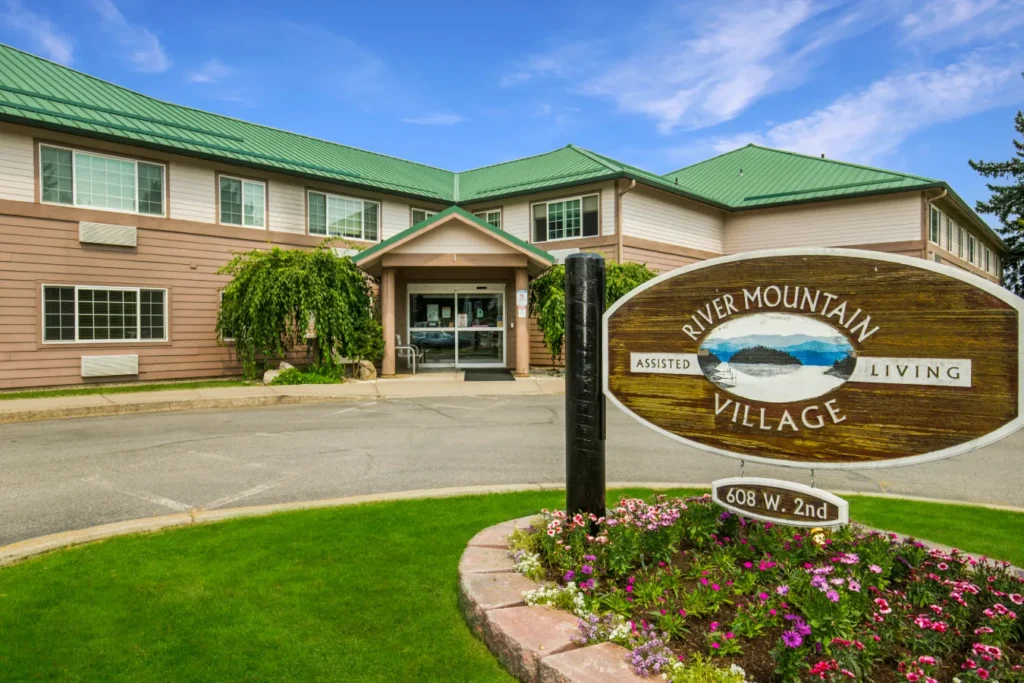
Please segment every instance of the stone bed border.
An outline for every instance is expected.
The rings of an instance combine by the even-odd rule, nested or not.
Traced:
[[[580,646],[571,639],[579,634],[578,617],[567,612],[544,606],[526,606],[522,593],[542,585],[516,572],[507,545],[508,535],[518,526],[525,527],[536,515],[500,523],[482,530],[471,539],[459,562],[459,602],[468,624],[509,672],[525,683],[649,683],[653,679],[636,676],[627,660],[629,650],[612,643]]]
[[[459,563],[459,603],[468,624],[509,672],[525,683],[649,683],[655,679],[636,676],[628,662],[629,651],[620,645],[609,643],[581,646],[571,640],[579,634],[579,617],[568,612],[544,606],[526,606],[522,593],[541,586],[514,570],[514,562],[508,551],[507,539],[514,529],[527,526],[537,514],[493,525],[477,533],[468,543]],[[950,552],[951,547],[914,538],[929,548]],[[1011,570],[1024,576],[1024,570],[1011,565]],[[895,534],[900,541],[911,537],[901,534]]]

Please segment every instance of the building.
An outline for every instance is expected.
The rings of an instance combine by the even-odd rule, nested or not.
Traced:
[[[809,245],[858,247],[933,259],[999,282],[1004,246],[997,235],[943,181],[751,146],[660,176],[572,145],[545,154],[462,172],[453,172],[158,101],[14,49],[0,45],[0,388],[78,384],[98,379],[163,379],[233,375],[239,372],[231,346],[217,343],[214,328],[224,277],[215,273],[235,252],[268,246],[311,247],[328,235],[342,237],[360,249],[355,262],[379,280],[387,351],[382,363],[383,374],[396,372],[395,346],[412,338],[427,351],[427,365],[508,367],[520,372],[551,361],[538,334],[520,314],[516,295],[533,277],[573,250],[597,251],[610,260],[642,262],[659,271],[723,254],[762,248]]]

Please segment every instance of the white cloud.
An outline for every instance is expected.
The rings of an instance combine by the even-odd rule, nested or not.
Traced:
[[[100,16],[102,28],[111,35],[125,53],[126,57],[136,71],[147,73],[161,73],[167,71],[172,65],[156,35],[144,27],[130,23],[119,10],[112,0],[92,0],[92,6]]]
[[[963,44],[982,38],[990,38],[1008,32],[1024,24],[1024,0],[931,0],[916,5],[913,11],[905,15],[901,22],[906,40],[940,48],[952,44]]]
[[[840,97],[831,104],[807,116],[777,125],[763,132],[751,132],[713,140],[715,152],[725,152],[750,142],[816,155],[821,153],[848,161],[871,163],[891,153],[911,134],[935,124],[960,119],[993,107],[1018,101],[1024,94],[1024,80],[1020,77],[1024,57],[1018,56],[1015,61],[998,61],[984,53],[972,53],[959,62],[942,68],[889,77],[875,82],[863,90]],[[1009,50],[1010,54],[1020,55],[1019,51]]]
[[[50,20],[40,15],[25,9],[19,0],[7,0],[4,10],[0,13],[1,23],[10,29],[23,33],[27,36],[38,51],[45,57],[60,64],[69,65],[73,58],[73,43],[71,38],[65,34]]]
[[[439,125],[443,126],[459,124],[465,120],[463,116],[457,114],[445,113],[432,113],[417,117],[402,118],[402,122],[419,125]]]
[[[233,74],[235,70],[222,62],[216,58],[212,58],[203,64],[199,70],[187,73],[187,78],[190,82],[199,83],[212,83],[224,79]]]
[[[501,85],[516,85],[544,77],[574,78],[582,83],[574,87],[578,94],[612,100],[620,111],[653,117],[661,133],[706,127],[734,118],[762,97],[802,83],[814,65],[816,54],[884,19],[891,10],[878,0],[819,1],[807,0],[740,0],[729,3],[709,3],[699,16],[693,8],[647,18],[639,30],[604,37],[589,44],[569,42],[566,48],[526,59],[502,79]]]

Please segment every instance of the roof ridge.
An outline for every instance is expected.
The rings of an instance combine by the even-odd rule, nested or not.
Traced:
[[[625,169],[621,162],[616,162],[617,165],[613,165],[610,161],[616,161],[607,157],[570,143],[566,146],[577,152],[613,171],[624,173]]]
[[[672,171],[665,173],[660,177],[664,178],[691,168],[728,155],[738,152],[747,147],[757,146],[753,143],[749,143],[740,147],[720,153],[716,155],[700,161],[692,163]]]
[[[440,167],[422,163],[403,158],[336,142],[316,137],[242,119],[228,115],[167,101],[126,87],[31,53],[0,41],[0,46],[14,51],[36,60],[42,61],[98,82],[169,107],[183,109],[240,123],[291,135],[327,144],[350,149],[384,158],[390,159],[449,173],[455,172]],[[75,102],[75,106],[91,107],[83,103]],[[45,97],[40,94],[34,93],[30,96]]]
[[[486,169],[544,156],[554,153],[561,150],[574,147],[570,144],[549,151],[526,156],[495,163],[455,172],[458,175]]]
[[[820,157],[816,156],[784,149],[770,147],[749,142],[746,146],[764,150],[798,157],[816,161],[820,161],[852,167],[895,176],[900,176],[928,182],[939,182],[937,179],[896,171],[824,157]]]

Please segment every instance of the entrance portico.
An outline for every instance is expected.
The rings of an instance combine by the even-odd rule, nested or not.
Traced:
[[[352,257],[357,265],[365,271],[380,278],[382,323],[385,345],[382,375],[394,375],[397,368],[396,345],[413,343],[425,354],[420,363],[426,367],[481,368],[509,368],[522,377],[528,374],[530,365],[529,320],[524,301],[530,277],[540,274],[555,262],[554,257],[457,207],[451,207]]]

